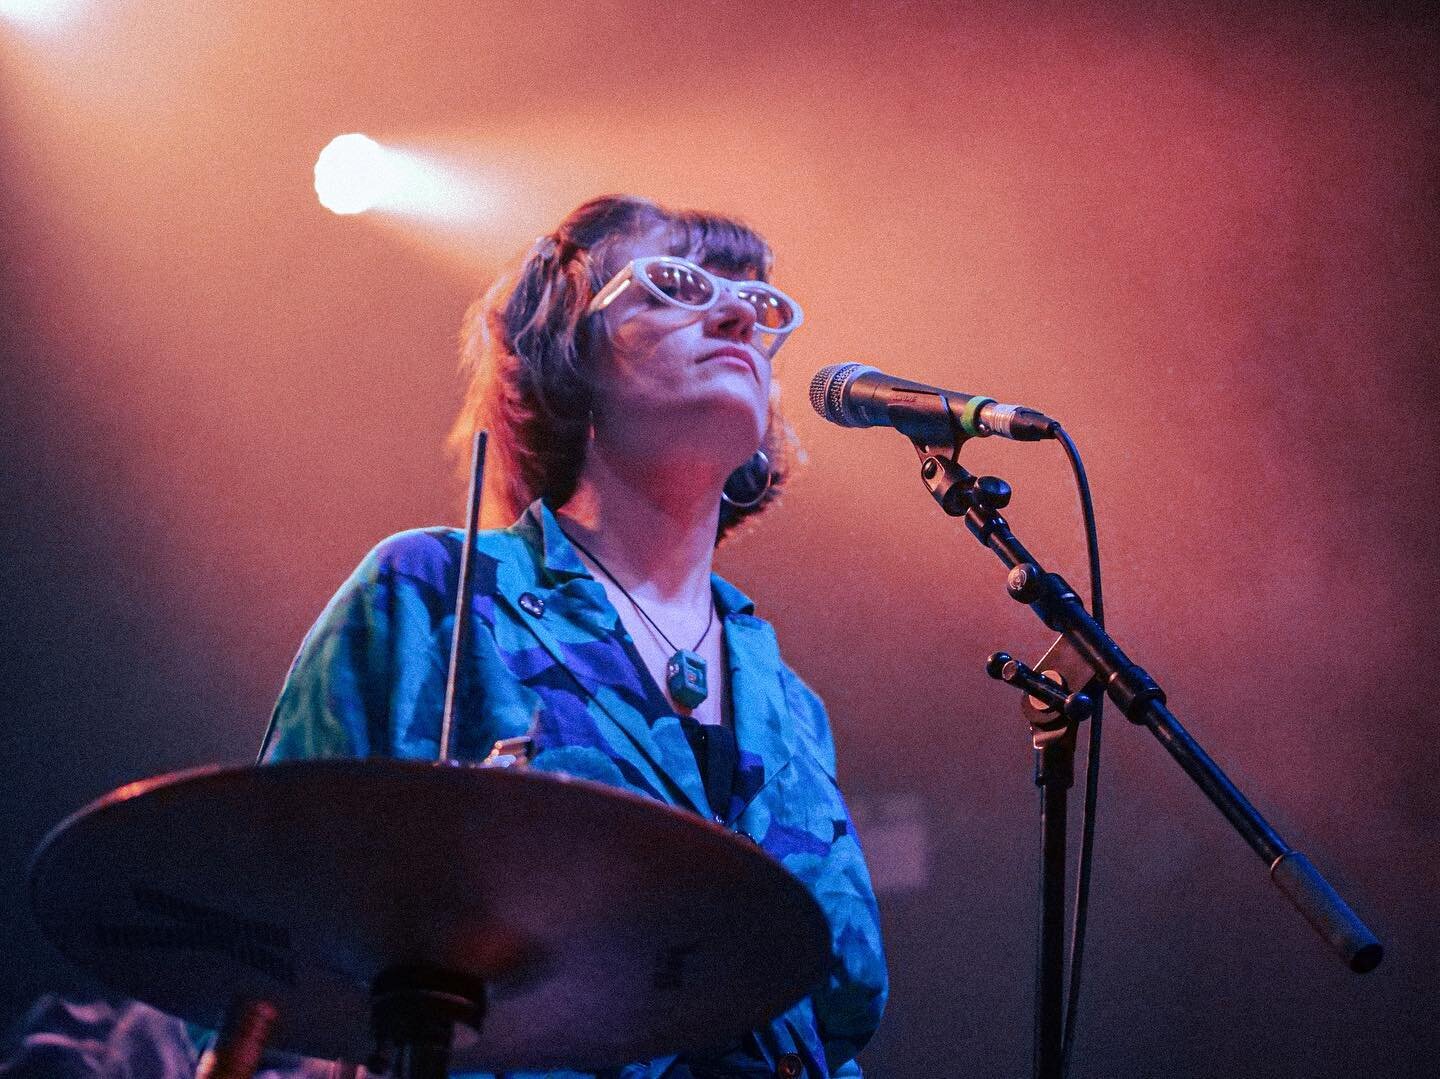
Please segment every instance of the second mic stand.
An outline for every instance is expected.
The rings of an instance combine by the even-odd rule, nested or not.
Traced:
[[[1012,598],[1030,606],[1045,625],[1063,636],[1050,653],[1088,673],[1045,688],[1045,675],[1016,667],[1010,680],[1044,703],[1046,689],[1057,695],[1068,685],[1098,684],[1133,724],[1147,727],[1266,864],[1272,881],[1356,974],[1374,970],[1383,956],[1382,944],[1306,858],[1282,839],[1167,709],[1163,690],[1147,672],[1131,661],[1088,611],[1070,585],[1059,575],[1045,571],[1017,539],[999,510],[1009,502],[1010,487],[994,477],[976,477],[958,464],[958,443],[944,456],[917,442],[923,482],[947,515],[964,518],[968,530],[1010,569],[1006,587]],[[1073,774],[1073,739],[1075,718],[1056,725],[1069,728],[1067,755],[1064,736],[1037,740],[1037,784],[1041,784],[1044,866],[1058,861],[1060,870],[1042,881],[1043,910],[1038,968],[1034,1071],[1035,1079],[1059,1079],[1063,1071],[1059,970],[1063,967],[1064,798]],[[1000,654],[991,659],[1002,679],[1011,660]]]

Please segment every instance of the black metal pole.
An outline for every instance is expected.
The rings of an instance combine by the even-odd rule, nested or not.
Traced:
[[[467,505],[467,515],[458,573],[455,613],[438,743],[437,760],[442,763],[452,763],[455,712],[460,694],[460,674],[462,660],[469,647],[471,612],[474,586],[472,551],[477,533],[483,492],[485,458],[489,432],[477,431],[473,438],[470,483]]]
[[[1063,1072],[1063,1034],[1065,919],[1068,791],[1073,782],[1074,726],[1058,731],[1035,731],[1035,780],[1040,796],[1041,854],[1040,877],[1040,911],[1036,966],[1033,1071],[1034,1079],[1061,1079]]]

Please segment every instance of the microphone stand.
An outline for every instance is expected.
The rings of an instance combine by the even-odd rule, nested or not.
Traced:
[[[1154,679],[1128,657],[1085,608],[1077,594],[1061,576],[1046,571],[1015,536],[998,510],[1009,502],[1010,486],[993,477],[976,477],[958,464],[959,438],[944,456],[915,439],[925,485],[947,515],[964,518],[967,529],[1008,568],[1007,590],[1015,601],[1027,604],[1061,639],[1040,664],[1039,674],[1000,652],[990,658],[988,672],[1027,691],[1026,707],[1035,735],[1037,785],[1041,786],[1042,862],[1040,937],[1037,956],[1034,1068],[1035,1079],[1060,1079],[1063,1072],[1062,988],[1066,794],[1072,781],[1075,725],[1089,714],[1091,702],[1085,693],[1068,693],[1068,685],[1099,685],[1133,725],[1147,727],[1265,863],[1272,881],[1354,973],[1373,971],[1384,955],[1381,943],[1302,853],[1290,846],[1265,820],[1166,707],[1164,691]]]

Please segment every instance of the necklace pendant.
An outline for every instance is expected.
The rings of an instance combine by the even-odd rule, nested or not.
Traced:
[[[707,664],[703,658],[693,651],[682,648],[673,654],[667,664],[667,688],[672,699],[681,706],[692,709],[701,704],[708,696]]]

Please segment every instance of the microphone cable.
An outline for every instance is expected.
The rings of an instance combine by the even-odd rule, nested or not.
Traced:
[[[1073,904],[1069,953],[1067,959],[1068,981],[1062,1031],[1061,1076],[1068,1074],[1074,1046],[1076,1017],[1080,992],[1091,874],[1101,753],[1104,692],[1096,695],[1087,737],[1086,774],[1081,830],[1081,839]],[[1085,532],[1091,599],[1091,614],[1103,629],[1105,621],[1098,535],[1089,483],[1078,448],[1068,433],[1057,422],[1051,428],[1064,449],[1072,471],[1080,503]]]

